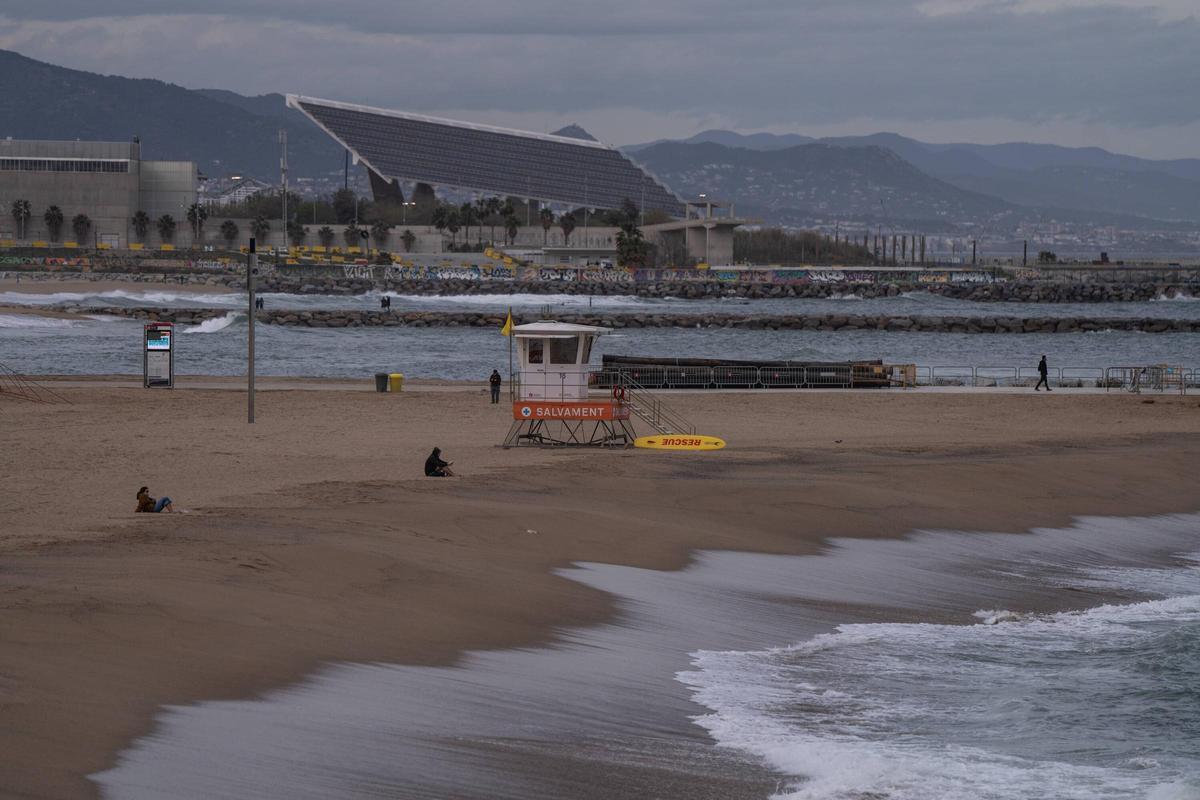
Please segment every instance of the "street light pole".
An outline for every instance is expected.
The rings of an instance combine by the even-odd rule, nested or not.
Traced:
[[[247,383],[247,422],[252,425],[255,421],[255,321],[257,258],[255,237],[250,237],[247,271],[248,305],[248,340]]]
[[[279,136],[281,147],[281,172],[282,194],[282,218],[285,246],[287,246],[289,238],[287,205],[288,183],[287,144],[287,130],[282,128],[279,132]]]

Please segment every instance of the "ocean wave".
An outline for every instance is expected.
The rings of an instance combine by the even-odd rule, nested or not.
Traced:
[[[33,314],[0,314],[0,328],[11,329],[58,329],[78,327],[84,324],[77,320],[58,318],[41,317]]]
[[[519,293],[515,294],[470,294],[446,295],[402,294],[390,291],[380,293],[371,291],[364,296],[371,298],[386,296],[417,305],[441,305],[450,304],[474,306],[487,306],[503,309],[507,307],[549,306],[553,308],[584,308],[601,306],[624,307],[654,306],[664,304],[665,300],[660,298],[647,298],[634,295],[587,295]],[[336,297],[323,295],[307,295],[314,298]]]
[[[37,306],[50,306],[68,304],[106,304],[133,305],[168,305],[177,304],[231,306],[246,302],[244,296],[234,293],[223,292],[177,291],[160,289],[146,290],[119,290],[93,292],[58,292],[39,294],[9,291],[0,293],[0,305]]]
[[[1194,664],[1200,649],[1200,594],[1043,615],[995,611],[976,613],[983,625],[901,624],[847,625],[794,646],[754,652],[701,652],[693,655],[694,670],[676,675],[712,713],[695,718],[720,744],[752,752],[796,780],[776,797],[798,800],[886,797],[890,800],[973,797],[1013,800],[1036,797],[1082,800],[1103,796],[1154,798],[1200,798],[1200,745],[1184,731],[1200,730],[1200,711],[1193,702],[1200,683]],[[1192,569],[1190,589],[1197,591],[1200,574]]]
[[[1200,301],[1200,297],[1180,292],[1173,295],[1168,295],[1161,293],[1151,300],[1151,302],[1195,302]]]
[[[230,313],[220,317],[215,317],[204,321],[197,325],[187,327],[182,329],[181,333],[187,334],[194,333],[214,333],[219,332],[228,328],[236,323],[245,319],[245,314],[241,313]]]

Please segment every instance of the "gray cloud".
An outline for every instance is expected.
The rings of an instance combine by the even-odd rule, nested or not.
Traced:
[[[1136,130],[1153,127],[1155,152],[1200,156],[1193,134],[1200,115],[1195,76],[1200,75],[1200,21],[1178,0],[1115,0],[1112,6],[1091,0],[822,0],[757,2],[741,7],[714,0],[616,0],[602,6],[547,0],[518,0],[505,4],[463,0],[401,7],[382,0],[353,0],[341,3],[211,0],[201,15],[185,4],[111,0],[98,18],[92,4],[67,0],[0,16],[0,46],[73,67],[247,92],[290,91],[434,113],[449,110],[492,121],[590,119],[610,141],[625,142],[715,124],[742,129],[800,130],[851,124],[863,133],[879,128],[875,121],[927,130],[936,123],[978,123],[978,138],[986,140],[989,120],[1009,130],[1077,131],[1086,140],[1063,143],[1136,142]]]

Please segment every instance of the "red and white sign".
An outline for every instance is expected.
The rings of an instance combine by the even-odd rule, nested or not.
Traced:
[[[626,420],[630,418],[630,410],[627,405],[611,402],[554,402],[528,401],[513,403],[513,416],[515,420],[549,420],[594,421]]]

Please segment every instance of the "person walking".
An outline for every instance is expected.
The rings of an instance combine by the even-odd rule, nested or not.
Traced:
[[[494,369],[489,378],[489,382],[491,394],[491,403],[495,405],[499,403],[502,378],[498,370]]]
[[[1042,355],[1041,359],[1038,365],[1038,370],[1040,377],[1038,382],[1035,386],[1035,391],[1040,391],[1040,386],[1045,385],[1046,389],[1048,392],[1052,391],[1048,383],[1048,368],[1046,356]]]

